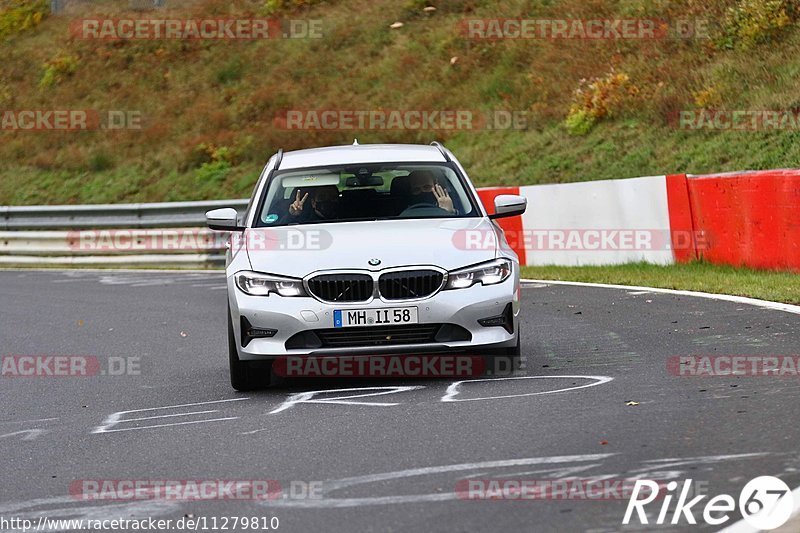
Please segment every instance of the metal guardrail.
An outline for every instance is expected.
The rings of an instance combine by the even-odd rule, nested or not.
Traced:
[[[222,232],[214,232],[206,228],[139,228],[135,229],[115,229],[52,231],[0,231],[0,266],[60,266],[137,267],[204,268],[212,266],[224,266],[229,234]]]
[[[11,255],[49,256],[62,255],[87,256],[92,255],[189,254],[224,254],[229,237],[228,233],[213,231],[206,228],[165,228],[161,229],[113,229],[61,231],[0,231],[0,257]]]
[[[192,202],[139,203],[135,204],[116,204],[41,206],[0,206],[0,230],[57,230],[123,228],[164,228],[202,226],[205,224],[205,211],[222,207],[233,207],[241,212],[247,207],[248,199]]]
[[[40,256],[0,256],[0,268],[9,268],[28,267],[32,268],[51,267],[122,268],[190,269],[224,268],[225,263],[225,255],[197,254],[169,254],[165,255],[153,254],[145,254],[143,255],[94,256],[58,256],[54,257]]]
[[[0,206],[0,266],[58,266],[203,268],[224,266],[227,234],[204,229],[206,211],[222,207],[233,207],[241,213],[247,207],[248,199],[194,202],[89,205],[73,206]]]

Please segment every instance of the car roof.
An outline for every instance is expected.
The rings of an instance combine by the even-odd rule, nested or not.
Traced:
[[[324,147],[285,152],[278,170],[345,164],[393,162],[431,162],[442,163],[447,161],[438,146],[430,145],[402,144],[368,144],[366,145],[348,145]]]

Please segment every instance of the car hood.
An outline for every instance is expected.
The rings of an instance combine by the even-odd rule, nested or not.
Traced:
[[[303,277],[318,270],[347,269],[381,270],[387,268],[411,265],[432,265],[451,270],[496,258],[498,246],[506,244],[499,229],[487,218],[440,219],[434,219],[345,222],[271,228],[253,228],[245,231],[245,243],[253,270],[294,277]]]

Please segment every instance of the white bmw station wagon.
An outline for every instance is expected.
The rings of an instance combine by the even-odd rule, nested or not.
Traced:
[[[206,213],[210,229],[231,232],[226,261],[229,312],[227,316],[231,383],[236,390],[248,390],[269,384],[273,360],[287,356],[320,357],[455,353],[519,356],[519,262],[494,219],[522,215],[527,205],[525,197],[503,194],[494,199],[494,213],[488,214],[460,163],[451,152],[438,143],[427,145],[359,145],[316,148],[274,154],[264,168],[245,213],[227,207]]]

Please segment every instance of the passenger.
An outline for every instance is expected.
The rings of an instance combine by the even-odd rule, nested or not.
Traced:
[[[339,193],[338,188],[334,185],[313,188],[308,192],[303,193],[299,188],[296,192],[295,200],[289,205],[288,212],[288,223],[302,223],[336,219],[339,215]],[[306,207],[306,202],[309,201],[310,196],[310,205]]]
[[[449,195],[448,190],[437,183],[433,172],[426,170],[418,170],[410,173],[408,177],[409,178],[410,198],[409,206],[417,204],[427,203],[438,207],[452,214],[456,212],[452,199]]]

